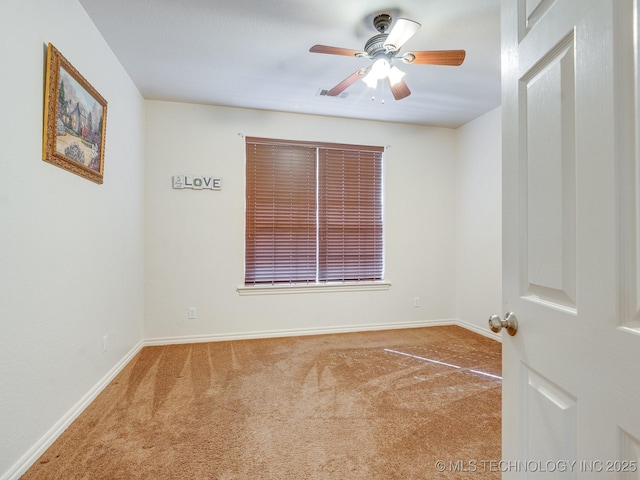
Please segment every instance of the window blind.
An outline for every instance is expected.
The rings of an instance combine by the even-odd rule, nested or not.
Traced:
[[[381,280],[383,275],[382,148],[332,144],[318,144],[246,137],[246,209],[245,250],[245,285],[288,284]]]
[[[382,152],[357,150],[319,149],[319,206],[318,213],[319,235],[319,255],[318,276],[320,281],[347,281],[382,280],[383,261],[382,186]]]

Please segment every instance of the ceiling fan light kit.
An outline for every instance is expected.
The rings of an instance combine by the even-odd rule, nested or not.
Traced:
[[[371,37],[366,43],[363,51],[323,45],[315,45],[310,48],[310,52],[372,59],[372,64],[357,71],[328,91],[327,96],[337,96],[359,79],[363,80],[370,88],[376,88],[378,81],[386,78],[394,98],[398,100],[408,97],[411,93],[403,78],[405,73],[393,65],[393,60],[397,59],[407,64],[422,64],[456,66],[461,65],[467,53],[463,50],[423,51],[409,52],[399,56],[400,48],[417,32],[421,25],[417,22],[403,18],[398,19],[389,33],[387,32],[393,20],[389,14],[384,13],[374,16],[373,25],[379,33]]]

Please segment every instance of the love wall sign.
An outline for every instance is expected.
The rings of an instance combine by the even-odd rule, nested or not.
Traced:
[[[205,189],[216,190],[221,190],[221,178],[208,176],[175,175],[173,178],[173,189],[192,189],[201,190]]]

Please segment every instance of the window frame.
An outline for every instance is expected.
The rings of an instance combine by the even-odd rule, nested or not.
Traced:
[[[316,291],[355,291],[388,289],[391,283],[386,280],[385,262],[384,173],[384,147],[375,146],[287,140],[256,137],[245,137],[245,231],[243,285],[237,288],[240,294],[263,294],[306,293]],[[250,253],[248,248],[252,248],[251,252],[255,252],[255,248],[248,239],[253,227],[249,226],[249,206],[250,200],[249,189],[254,187],[249,178],[250,158],[250,148],[255,149],[255,145],[264,145],[268,148],[275,147],[303,147],[315,150],[313,165],[315,173],[315,184],[311,186],[315,190],[316,202],[313,207],[316,220],[315,266],[316,272],[315,279],[308,278],[300,282],[283,281],[276,275],[270,280],[256,281],[259,276],[259,272],[248,275],[248,257]],[[319,255],[322,241],[318,239],[320,232],[319,209],[320,188],[318,171],[322,156],[321,151],[339,151],[347,158],[343,162],[352,160],[351,156],[369,156],[373,162],[375,173],[370,174],[376,193],[369,207],[373,211],[376,219],[372,221],[378,228],[375,237],[371,263],[378,266],[370,278],[339,281],[319,280],[318,276],[321,266]],[[358,189],[362,188],[358,178],[354,184],[358,185]],[[366,248],[370,245],[366,244],[357,248]],[[255,168],[254,160],[251,160],[251,166]],[[359,157],[356,161],[363,161]],[[379,279],[377,273],[379,268]]]

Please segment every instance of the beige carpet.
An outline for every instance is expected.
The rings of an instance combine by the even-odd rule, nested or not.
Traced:
[[[194,344],[144,348],[120,374],[22,477],[28,479],[415,479],[465,478],[500,479],[500,473],[477,468],[501,458],[501,385],[500,376],[500,343],[457,327],[434,327],[388,331]]]

